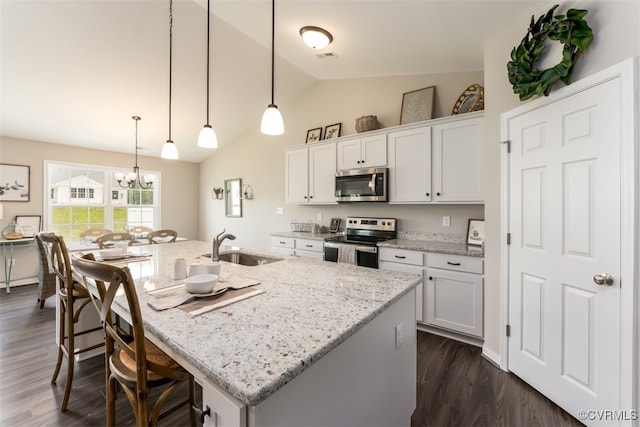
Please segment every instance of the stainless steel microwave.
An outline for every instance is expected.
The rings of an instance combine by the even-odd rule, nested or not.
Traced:
[[[341,170],[336,173],[335,189],[336,199],[339,202],[383,202],[387,201],[387,184],[388,168],[368,168],[366,169],[359,169]]]

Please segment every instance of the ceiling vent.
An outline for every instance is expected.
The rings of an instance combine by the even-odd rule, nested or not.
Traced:
[[[317,57],[322,60],[333,60],[338,59],[338,55],[333,52],[322,52],[324,53],[320,53],[316,54]]]

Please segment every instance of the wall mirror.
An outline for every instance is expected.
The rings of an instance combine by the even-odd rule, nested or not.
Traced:
[[[235,179],[225,180],[225,213],[226,217],[242,217],[242,202],[241,195],[242,183],[240,177]]]

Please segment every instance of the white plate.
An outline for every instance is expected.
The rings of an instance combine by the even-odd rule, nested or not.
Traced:
[[[196,293],[191,294],[193,297],[200,298],[213,296],[220,295],[226,292],[229,288],[222,288],[220,289],[209,293],[203,294],[194,294]]]
[[[116,255],[108,255],[102,256],[102,259],[105,260],[113,260],[124,259],[129,257],[132,255],[126,254],[120,254]]]

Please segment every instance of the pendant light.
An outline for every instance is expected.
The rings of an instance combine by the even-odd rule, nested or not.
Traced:
[[[135,188],[136,184],[140,188],[147,189],[151,188],[155,179],[154,175],[146,175],[143,179],[140,175],[140,171],[137,160],[138,160],[138,121],[142,119],[138,116],[132,116],[132,118],[135,122],[135,163],[133,169],[134,170],[126,175],[119,173],[115,173],[115,178],[121,188]]]
[[[207,106],[206,110],[207,112],[206,123],[201,131],[200,131],[198,139],[198,146],[200,147],[213,149],[218,147],[217,135],[212,127],[209,123],[209,112],[210,104],[209,99],[210,77],[210,0],[207,0],[207,51],[206,55],[207,59],[206,76],[206,98]]]
[[[161,157],[165,159],[179,159],[177,147],[171,138],[171,111],[172,67],[172,32],[173,16],[172,9],[173,1],[171,0],[169,2],[169,136],[162,149],[161,153]]]
[[[282,116],[274,102],[274,67],[275,55],[274,51],[275,47],[275,0],[272,0],[272,35],[271,58],[271,102],[263,114],[261,122],[261,133],[268,135],[280,135],[284,133],[284,125]]]

